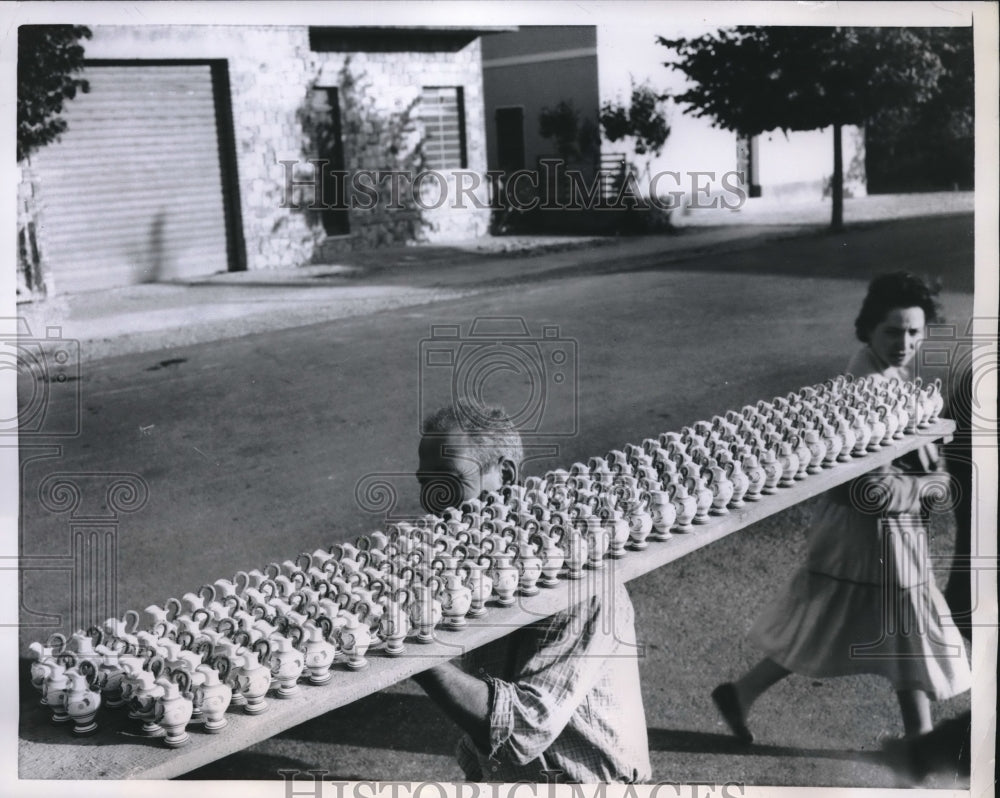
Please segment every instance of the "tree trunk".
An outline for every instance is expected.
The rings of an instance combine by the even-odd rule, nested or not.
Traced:
[[[18,239],[18,290],[19,298],[44,298],[49,292],[51,285],[38,240],[38,218],[39,208],[37,179],[27,157],[20,164],[20,181],[18,187],[17,225]]]
[[[831,229],[837,231],[843,229],[843,169],[842,146],[842,128],[840,123],[835,123],[833,127],[834,165],[832,180],[832,206]]]

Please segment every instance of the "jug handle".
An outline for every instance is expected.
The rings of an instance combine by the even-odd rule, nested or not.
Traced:
[[[174,597],[170,597],[164,602],[164,607],[169,621],[174,621],[182,612],[182,606],[179,600]]]
[[[271,652],[271,646],[267,638],[262,637],[253,643],[249,648],[253,651],[258,654],[259,660],[262,664],[269,659]]]
[[[214,586],[210,584],[204,584],[197,590],[197,594],[204,599],[206,603],[210,603],[216,599],[217,592]]]
[[[77,665],[77,669],[81,675],[83,675],[91,689],[95,689],[95,684],[97,681],[97,669],[91,661],[87,660],[83,660]]]
[[[86,633],[88,637],[90,637],[92,642],[95,647],[101,644],[105,638],[105,632],[99,627],[95,625],[88,628]]]
[[[327,641],[331,638],[333,631],[333,623],[331,619],[324,615],[319,615],[312,621],[323,631],[323,636]]]
[[[168,677],[177,684],[180,692],[186,699],[191,699],[192,695],[191,686],[191,675],[182,669],[177,669]]]
[[[249,575],[246,571],[240,570],[234,575],[233,582],[236,588],[237,593],[241,594],[246,590],[250,583],[250,579]]]
[[[231,660],[224,653],[220,653],[208,659],[205,663],[218,672],[220,681],[231,685],[229,678],[233,669]]]
[[[147,661],[146,669],[158,679],[163,672],[166,665],[164,658],[155,652],[154,651]]]
[[[122,619],[125,625],[125,631],[129,634],[134,634],[139,630],[140,620],[139,612],[130,609],[125,612]],[[131,620],[131,626],[129,623]]]
[[[306,552],[299,553],[294,561],[297,568],[302,571],[307,571],[312,566],[313,560],[312,555]]]

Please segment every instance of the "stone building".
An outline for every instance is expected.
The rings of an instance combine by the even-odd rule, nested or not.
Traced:
[[[84,42],[89,92],[67,102],[63,116],[69,125],[61,140],[36,152],[23,167],[20,195],[36,203],[36,240],[55,292],[72,292],[230,271],[293,267],[356,248],[473,237],[488,229],[482,77],[480,39],[488,28],[249,26],[92,26],[93,38]],[[413,189],[409,181],[422,172],[435,172]],[[454,202],[458,188],[467,189],[465,202]],[[385,177],[389,172],[406,172],[406,178]]]

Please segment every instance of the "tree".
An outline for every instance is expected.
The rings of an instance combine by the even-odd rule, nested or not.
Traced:
[[[643,174],[648,176],[651,158],[659,155],[670,133],[670,129],[662,106],[667,97],[656,94],[648,83],[636,85],[633,80],[629,104],[627,107],[619,103],[606,102],[601,106],[599,120],[605,136],[611,142],[630,140],[634,154],[644,159]],[[616,177],[616,185],[628,179],[629,172],[634,173],[634,166],[623,162],[619,173]]]
[[[630,137],[634,140],[634,150],[637,155],[659,155],[670,133],[670,129],[662,109],[665,96],[656,94],[647,82],[636,86],[633,82],[629,106],[608,102],[602,105],[600,115],[600,122],[609,141],[614,142]]]
[[[584,119],[581,123],[580,114],[571,101],[560,101],[555,107],[544,107],[539,115],[539,135],[546,139],[552,140],[561,159],[566,162],[576,161],[593,155],[600,147],[593,124],[589,119]]]
[[[36,190],[30,168],[30,155],[38,149],[56,140],[67,128],[67,123],[61,118],[64,102],[74,98],[78,90],[86,93],[89,89],[88,81],[76,76],[83,67],[84,50],[79,40],[90,38],[91,30],[82,26],[58,25],[25,25],[18,28],[16,161],[22,166],[22,184],[19,190],[18,227],[18,249],[19,271],[28,290],[44,293],[48,287],[36,233],[37,227]]]
[[[799,131],[833,127],[834,151],[831,228],[838,229],[843,226],[843,170],[841,141],[842,125],[862,125],[894,108],[902,113],[919,107],[937,94],[945,69],[932,41],[915,29],[895,28],[795,27],[735,27],[692,39],[658,39],[659,43],[675,51],[679,59],[665,64],[684,73],[694,85],[672,98],[699,116],[712,117],[714,125],[749,137],[775,129]]]
[[[83,68],[84,49],[79,40],[91,38],[91,30],[82,26],[58,25],[23,25],[18,28],[17,95],[17,161],[21,162],[37,149],[57,139],[67,129],[66,121],[60,117],[65,100],[74,98],[78,90],[85,93],[89,91],[89,82],[75,75]]]
[[[866,125],[865,161],[869,192],[972,189],[974,185],[974,50],[971,27],[922,29],[919,34],[926,38],[940,58],[944,69],[936,95],[916,109],[889,108]]]

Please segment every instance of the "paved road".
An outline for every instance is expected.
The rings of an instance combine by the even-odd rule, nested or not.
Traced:
[[[23,464],[25,553],[65,551],[66,519],[44,511],[31,492],[52,470],[135,473],[150,487],[147,506],[124,519],[120,533],[118,598],[122,607],[142,607],[219,577],[365,532],[382,518],[359,507],[355,488],[370,475],[382,475],[396,487],[400,512],[415,509],[415,453],[420,415],[447,396],[459,367],[426,366],[425,350],[456,345],[429,340],[433,325],[457,324],[466,338],[474,318],[523,318],[546,364],[535,392],[526,373],[481,374],[488,392],[515,408],[532,408],[544,384],[542,432],[576,432],[568,436],[539,435],[539,445],[558,445],[558,453],[529,467],[539,472],[832,376],[854,350],[853,321],[870,274],[898,266],[943,275],[949,319],[966,319],[972,311],[972,216],[954,216],[785,241],[718,257],[704,255],[663,264],[652,258],[507,286],[463,299],[215,343],[105,360],[87,367],[82,378],[82,434],[64,444],[63,456]],[[711,687],[755,659],[743,636],[764,597],[795,568],[811,506],[805,504],[634,583],[639,630],[648,646],[642,669],[656,778],[820,785],[889,785],[892,777],[873,754],[879,735],[900,731],[894,696],[875,679],[787,680],[755,708],[754,724],[762,744],[746,755],[738,753],[716,719],[707,697]],[[273,777],[277,767],[327,767],[333,776],[388,779],[455,778],[451,727],[417,690],[406,685],[305,725],[201,772],[203,778]],[[28,580],[27,605],[36,610],[61,611],[65,586]],[[556,351],[569,355],[559,384],[550,357]],[[951,533],[945,523],[934,538],[936,550],[947,552]],[[947,715],[969,706],[966,696],[939,708]],[[558,339],[541,338],[543,324],[558,329]],[[66,401],[51,408],[58,416],[75,409]],[[41,636],[29,626],[23,640]]]

